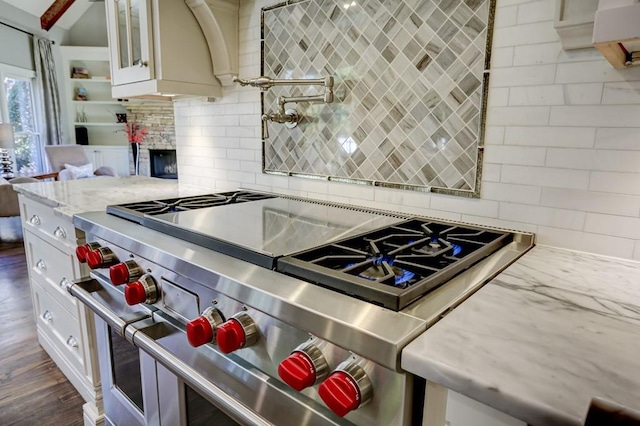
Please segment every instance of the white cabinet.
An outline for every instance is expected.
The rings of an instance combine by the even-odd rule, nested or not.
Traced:
[[[75,229],[70,219],[56,215],[51,207],[23,195],[19,194],[25,249],[39,343],[85,400],[84,413],[85,425],[100,425],[104,423],[101,391],[96,344],[92,337],[95,325],[92,312],[63,289],[66,282],[87,277],[89,272],[86,266],[79,263],[75,257],[75,249],[77,245],[84,244],[84,232]]]
[[[188,95],[212,97],[222,97],[221,85],[215,76],[208,45],[196,18],[183,0],[106,0],[106,7],[112,81],[112,93],[115,98],[133,97],[166,96],[170,99],[177,95]]]
[[[88,144],[103,145],[127,145],[127,140],[124,131],[124,122],[119,122],[117,114],[122,116],[121,121],[126,115],[126,109],[120,101],[112,97],[108,48],[104,47],[91,47],[61,46],[64,62],[64,68],[67,73],[64,98],[66,102],[69,119],[68,131],[70,143],[79,143],[76,139],[76,128],[86,129]]]
[[[128,146],[98,146],[90,145],[84,147],[86,153],[90,161],[96,169],[102,166],[108,166],[114,169],[118,176],[130,176],[129,155],[129,150]]]

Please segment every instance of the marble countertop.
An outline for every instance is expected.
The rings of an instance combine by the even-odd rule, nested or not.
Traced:
[[[194,186],[179,184],[178,181],[138,176],[130,176],[126,177],[107,177],[51,182],[38,182],[14,185],[14,189],[19,192],[53,207],[56,214],[71,219],[74,214],[91,211],[105,210],[108,205],[156,199],[162,199],[211,193],[211,190]]]
[[[537,246],[406,347],[402,354],[402,367],[406,370],[493,407],[533,425],[582,425],[592,397],[600,397],[637,410],[640,406],[640,263],[541,246]]]

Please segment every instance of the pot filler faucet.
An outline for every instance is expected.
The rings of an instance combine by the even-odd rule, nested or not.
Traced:
[[[289,103],[308,102],[317,102],[332,103],[334,98],[333,93],[333,89],[334,81],[333,77],[326,77],[318,79],[275,79],[265,76],[261,76],[254,79],[243,80],[234,75],[233,81],[238,83],[242,86],[250,86],[259,88],[262,91],[266,91],[274,86],[318,85],[324,87],[324,93],[319,95],[311,95],[290,97],[280,96],[278,99],[279,110],[275,113],[266,113],[262,115],[263,129],[264,139],[269,138],[268,127],[268,121],[284,124],[289,128],[296,127],[300,119],[299,114],[293,109],[285,109],[285,104]]]

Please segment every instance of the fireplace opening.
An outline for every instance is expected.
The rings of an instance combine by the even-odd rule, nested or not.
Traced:
[[[172,150],[149,150],[150,168],[150,173],[151,177],[154,177],[166,179],[178,179],[177,160],[176,149]]]

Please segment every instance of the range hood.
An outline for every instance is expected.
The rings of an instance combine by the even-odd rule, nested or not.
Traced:
[[[223,86],[233,86],[232,77],[238,75],[239,50],[238,46],[239,30],[239,0],[184,0],[192,12],[201,28],[208,45],[213,65],[213,72]]]
[[[615,68],[621,68],[640,63],[640,0],[600,0],[595,17],[593,37],[593,44]]]

